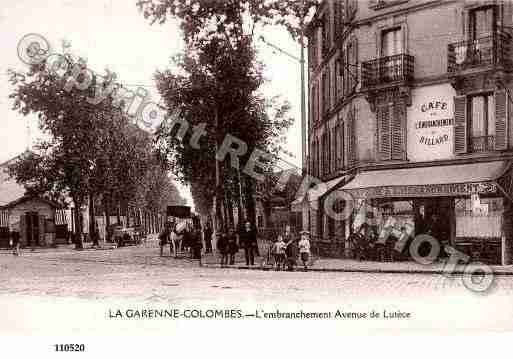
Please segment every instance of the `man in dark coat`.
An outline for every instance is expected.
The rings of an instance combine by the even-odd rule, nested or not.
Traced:
[[[240,234],[241,245],[244,247],[246,264],[247,266],[254,265],[254,253],[257,243],[256,234],[252,227],[251,223],[248,220],[245,224],[243,229]]]
[[[230,265],[234,265],[235,261],[235,255],[238,251],[238,248],[236,236],[235,232],[233,228],[231,228],[228,233],[227,242],[228,249],[227,249],[229,257],[229,263]]]
[[[213,231],[209,221],[207,223],[204,230],[205,246],[205,253],[211,253],[212,251],[212,237]]]

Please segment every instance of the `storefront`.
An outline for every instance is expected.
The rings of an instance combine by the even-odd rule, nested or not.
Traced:
[[[384,228],[393,228],[399,232],[406,232],[412,236],[428,232],[442,244],[452,246],[476,260],[492,264],[509,264],[511,260],[511,242],[513,238],[511,189],[512,185],[511,164],[504,161],[486,162],[370,171],[358,173],[354,179],[338,190],[348,192],[359,204],[356,211],[354,226],[370,220],[380,234]]]

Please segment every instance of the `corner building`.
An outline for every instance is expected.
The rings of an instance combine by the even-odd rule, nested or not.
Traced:
[[[429,232],[444,244],[450,244],[475,259],[492,264],[511,264],[513,260],[513,145],[512,86],[513,2],[491,1],[327,0],[319,5],[307,32],[309,48],[308,80],[309,102],[308,143],[308,173],[324,183],[312,188],[300,200],[303,220],[314,236],[338,255],[349,255],[351,249],[347,239],[362,217],[370,217],[366,204],[374,208],[372,218],[381,226],[388,222],[401,231],[411,227],[414,234]],[[356,200],[356,207],[350,219],[338,221],[330,218],[323,209],[325,199],[335,191],[348,191]]]

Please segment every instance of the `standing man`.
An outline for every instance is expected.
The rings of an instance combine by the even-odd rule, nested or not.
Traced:
[[[211,223],[207,221],[204,231],[205,245],[206,248],[205,253],[211,253],[212,251],[212,235],[213,233],[212,228],[210,224]]]
[[[243,247],[244,247],[246,264],[247,266],[251,265],[252,267],[254,264],[254,252],[257,245],[256,234],[252,227],[251,223],[248,221],[246,221],[245,225],[240,235],[241,242]]]

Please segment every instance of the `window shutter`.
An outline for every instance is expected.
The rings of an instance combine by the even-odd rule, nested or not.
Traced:
[[[396,101],[393,106],[393,111],[392,115],[390,119],[391,123],[391,158],[394,160],[401,160],[405,158],[404,144],[405,142],[404,130],[405,126],[405,105],[404,101]]]
[[[347,148],[347,165],[350,166],[354,163],[355,159],[354,132],[354,109],[352,108],[347,112],[346,123],[345,141]]]
[[[357,39],[353,38],[351,42],[351,50],[349,62],[351,65],[349,70],[351,71],[350,80],[350,92],[353,92],[355,89],[357,84],[358,74],[358,69],[357,65],[358,65],[357,43]]]
[[[508,147],[508,100],[507,95],[505,90],[495,91],[495,150],[506,150]]]
[[[378,106],[376,113],[377,117],[378,135],[378,159],[382,161],[385,160],[389,160],[391,155],[391,131],[390,108],[390,104],[386,103]]]
[[[467,126],[467,101],[466,96],[455,96],[454,99],[454,150],[455,154],[462,154],[467,152],[468,143]]]

